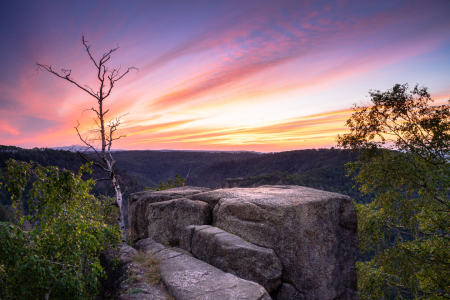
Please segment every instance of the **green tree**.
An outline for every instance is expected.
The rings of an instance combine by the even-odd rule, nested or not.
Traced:
[[[390,297],[424,299],[450,299],[450,166],[449,162],[450,154],[450,105],[431,105],[433,101],[426,88],[416,86],[413,90],[408,92],[408,84],[396,85],[386,92],[370,91],[372,105],[354,107],[354,112],[346,124],[350,129],[350,133],[337,137],[338,147],[361,151],[358,161],[347,164],[350,173],[357,173],[356,180],[361,191],[365,193],[373,192],[377,196],[371,204],[357,205],[360,246],[362,251],[375,253],[372,260],[357,263],[360,299],[389,299]]]
[[[120,241],[120,230],[113,216],[117,217],[117,210],[110,204],[115,200],[106,198],[101,201],[89,193],[96,181],[92,180],[85,181],[81,179],[83,172],[91,172],[90,164],[83,165],[77,174],[67,170],[61,170],[56,167],[43,167],[39,165],[11,160],[7,161],[7,168],[0,173],[0,184],[3,183],[11,195],[18,224],[0,222],[0,299],[92,299],[98,291],[98,277],[104,274],[98,258],[98,252],[111,245],[117,245]],[[29,215],[21,213],[21,200],[23,191],[30,180],[34,182],[29,194]]]
[[[154,190],[159,191],[165,190],[177,187],[181,187],[185,186],[186,180],[187,179],[182,177],[178,174],[175,174],[174,179],[170,179],[170,178],[167,179],[167,183],[165,183],[160,180],[157,188],[150,188],[150,190]],[[149,189],[144,189],[147,190]]]

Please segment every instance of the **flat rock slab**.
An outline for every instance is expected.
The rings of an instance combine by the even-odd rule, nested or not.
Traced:
[[[307,299],[334,299],[348,294],[349,299],[355,299],[351,291],[356,291],[357,287],[356,271],[355,267],[357,247],[357,226],[356,211],[353,203],[348,196],[297,186],[262,186],[257,188],[236,188],[211,191],[194,195],[189,198],[203,201],[213,208],[213,225],[227,231],[237,235],[256,245],[274,250],[283,265],[282,281],[291,283],[294,288]]]
[[[138,211],[131,209],[133,214],[131,222],[131,226],[132,234],[142,239],[147,238],[151,238],[157,242],[172,246],[179,245],[182,230],[189,225],[197,225],[210,224],[212,220],[212,213],[207,204],[201,201],[190,200],[185,198],[170,200],[166,201],[146,204],[146,206],[135,206],[142,209]]]
[[[148,252],[150,252],[153,254],[160,251],[164,249],[166,249],[167,248],[163,245],[154,241],[154,240],[150,238],[146,238],[146,239],[139,240],[134,246],[137,250]]]
[[[252,244],[233,234],[224,231],[216,227],[208,226],[191,226],[184,228],[180,246],[189,251],[197,258],[225,272],[228,272],[241,278],[255,282],[263,286],[269,294],[281,284],[282,264],[272,249],[260,247]]]
[[[229,273],[226,273],[208,264],[195,258],[174,251],[168,250],[177,254],[160,262],[160,273],[163,281],[168,289],[177,300],[221,300],[234,299],[269,300],[271,299],[264,288],[256,283],[239,278]]]

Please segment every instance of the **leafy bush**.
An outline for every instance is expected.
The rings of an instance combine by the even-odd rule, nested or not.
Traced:
[[[43,167],[37,164],[21,162],[10,159],[5,170],[0,173],[1,180],[10,193],[18,224],[0,222],[0,299],[43,299],[49,297],[53,299],[86,299],[93,298],[97,292],[98,278],[104,274],[98,258],[99,251],[116,244],[120,241],[118,227],[109,222],[115,213],[106,197],[101,201],[89,193],[95,183],[93,179],[85,181],[81,178],[83,172],[92,173],[91,166],[87,164],[82,166],[77,174],[67,170],[61,170],[56,167]],[[21,198],[26,185],[34,180],[28,196],[29,214],[23,214]]]

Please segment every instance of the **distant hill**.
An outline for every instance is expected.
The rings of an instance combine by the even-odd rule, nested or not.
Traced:
[[[64,150],[74,152],[78,151],[82,151],[86,149],[86,147],[75,145],[71,146],[69,146],[53,147],[48,148],[48,149],[59,150]],[[120,149],[111,149],[111,152],[121,151],[125,151],[124,150]],[[97,149],[95,150],[99,151],[102,149]]]

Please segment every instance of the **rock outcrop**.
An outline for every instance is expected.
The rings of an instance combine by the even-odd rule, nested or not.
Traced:
[[[188,196],[199,193],[211,190],[207,188],[197,187],[190,187],[186,186],[182,187],[174,188],[169,190],[157,191],[150,190],[136,193],[132,194],[130,197],[125,199],[124,204],[125,224],[127,229],[129,229],[131,225],[132,212],[140,211],[142,207],[145,207],[148,203],[152,203],[165,201],[169,200],[182,198]],[[138,202],[140,207],[135,207]]]
[[[159,261],[159,268],[162,281],[164,284],[163,292],[169,290],[176,300],[219,299],[231,299],[266,300],[270,300],[271,298],[263,287],[256,283],[242,279],[229,273],[224,272],[206,263],[191,256],[165,248],[162,244],[156,242],[149,238],[137,242],[135,247],[141,251],[147,252],[152,254],[154,259]],[[131,250],[127,249],[129,254],[120,257],[126,262],[131,261],[132,256],[136,254]],[[125,299],[148,299],[146,298],[122,298]],[[130,295],[126,295],[123,297],[130,297]],[[161,299],[156,297],[152,299]]]
[[[216,227],[206,225],[200,226],[191,225],[184,229],[181,240],[181,247],[191,252],[197,258],[225,272],[228,272],[241,278],[255,282],[261,285],[270,293],[276,289],[281,284],[282,264],[272,249],[265,248],[254,245],[233,234],[224,231]]]
[[[206,191],[196,188],[185,187],[184,191],[167,191],[153,195],[151,191],[134,196],[130,207],[131,227],[141,238],[152,237],[158,241],[171,241],[176,245],[180,240],[183,248],[205,261],[218,266],[222,269],[266,286],[278,300],[293,299],[356,299],[356,272],[355,268],[357,245],[357,225],[355,208],[350,198],[343,195],[297,186],[264,186],[256,188],[237,188]],[[249,271],[245,274],[237,272],[236,261],[220,257],[242,253],[236,256],[243,257],[257,248],[266,249],[276,255],[282,265],[281,286],[278,280],[263,282]],[[161,265],[179,260],[178,279],[185,278],[187,286],[190,278],[195,281],[199,280],[189,270],[193,258],[181,253],[171,254],[165,253],[171,257],[162,261]],[[172,277],[164,275],[173,288],[177,286]],[[256,263],[253,267],[260,272],[266,267],[259,268]],[[211,225],[217,228],[208,226],[187,227],[189,225]],[[261,267],[263,264],[263,256],[259,256]],[[179,197],[183,199],[172,200],[168,197]],[[191,290],[190,294],[202,297]],[[196,213],[195,219],[188,216]],[[206,210],[210,213],[208,222]],[[186,227],[186,234],[180,234]],[[279,285],[278,289],[274,290],[275,285]],[[271,275],[266,277],[277,278]],[[191,205],[192,209],[187,209]]]
[[[214,207],[213,214],[213,225],[235,234],[258,246],[273,249],[283,264],[283,271],[282,280],[293,285],[299,292],[308,298],[321,299],[334,299],[339,297],[343,294],[349,294],[347,289],[356,291],[356,272],[355,268],[357,244],[357,223],[354,205],[349,197],[343,195],[297,186],[265,186],[257,188],[238,188],[223,190],[211,191],[192,196],[192,199],[203,201]]]
[[[211,189],[199,187],[190,187],[186,186],[160,191],[154,191],[150,190],[132,194],[128,200],[129,205],[128,220],[132,235],[133,235],[142,239],[149,237],[148,230],[149,223],[147,210],[149,204],[173,200],[183,198],[207,191]],[[194,223],[197,224],[208,224],[206,223]]]
[[[151,238],[158,242],[164,243],[173,246],[178,245],[180,240],[182,230],[189,225],[196,225],[211,224],[212,218],[211,211],[205,202],[191,200],[184,198],[159,202],[149,203],[139,211],[134,210],[131,221],[131,228],[132,234],[141,238]]]
[[[171,250],[175,255],[161,261],[160,266],[161,278],[177,300],[187,300],[228,299],[269,300],[271,299],[264,288],[256,283],[242,279],[229,273],[224,272],[200,260]]]

